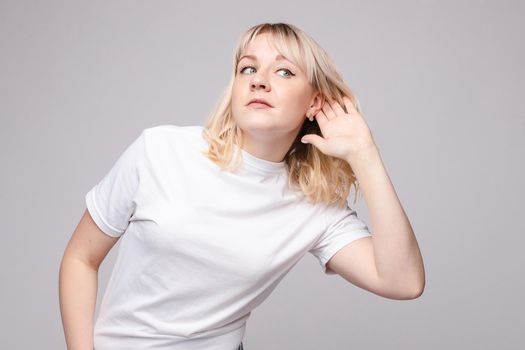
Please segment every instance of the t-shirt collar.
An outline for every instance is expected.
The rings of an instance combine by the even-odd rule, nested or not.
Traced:
[[[246,167],[262,171],[268,173],[279,172],[285,169],[286,167],[285,161],[278,162],[270,161],[257,157],[251,154],[247,151],[241,148],[240,148],[242,155],[243,160],[245,167]],[[237,144],[233,146],[238,147]]]

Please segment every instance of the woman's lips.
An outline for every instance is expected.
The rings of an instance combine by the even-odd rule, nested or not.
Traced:
[[[248,106],[254,108],[258,109],[271,108],[273,108],[264,103],[258,102],[253,102],[249,104],[248,105]]]

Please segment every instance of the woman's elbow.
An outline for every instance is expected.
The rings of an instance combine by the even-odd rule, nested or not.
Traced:
[[[408,300],[416,299],[420,297],[423,293],[425,288],[425,281],[422,281],[422,282],[418,284],[409,291],[406,298]]]

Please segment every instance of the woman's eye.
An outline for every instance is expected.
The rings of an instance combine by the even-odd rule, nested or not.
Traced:
[[[281,68],[283,69],[279,69],[279,71],[284,71],[288,73],[289,74],[284,76],[286,77],[290,76],[294,76],[294,75],[289,69]]]
[[[244,73],[242,72],[247,68],[252,68],[254,67],[247,66],[245,67],[244,67],[240,69],[240,73]]]
[[[290,70],[285,68],[282,68],[277,71],[284,71],[288,74],[284,75],[282,75],[280,76],[287,77],[293,76],[296,74],[293,74]],[[254,67],[250,66],[244,66],[246,67],[242,67],[239,71],[241,73],[243,73],[246,69],[251,68],[249,69],[254,69]]]

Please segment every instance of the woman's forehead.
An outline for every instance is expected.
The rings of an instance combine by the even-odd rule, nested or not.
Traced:
[[[253,47],[252,43],[259,38],[261,35],[265,35],[265,39],[267,39],[269,44],[277,53],[277,58],[281,57],[288,60],[298,66],[302,66],[301,64],[300,57],[294,57],[294,50],[291,49],[290,44],[286,41],[268,33],[262,33],[246,41],[245,45],[241,49],[239,55],[239,60],[246,56],[255,56]]]
[[[262,33],[250,38],[246,41],[244,45],[241,49],[241,53],[245,53],[251,50],[253,50],[255,40],[256,41],[258,41],[265,40],[268,45],[277,51],[279,51],[278,47],[282,45],[280,45],[276,41],[278,40],[274,37],[275,36],[268,33]],[[278,52],[281,53],[282,55],[282,52]]]

